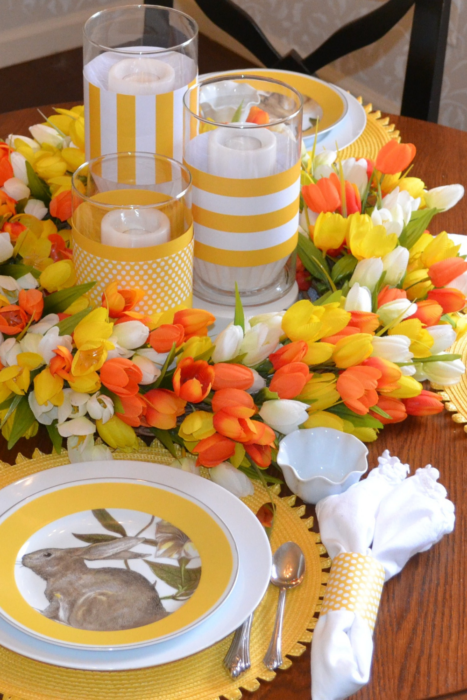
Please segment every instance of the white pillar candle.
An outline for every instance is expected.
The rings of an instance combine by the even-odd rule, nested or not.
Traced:
[[[166,63],[157,59],[140,57],[124,59],[111,66],[108,75],[108,89],[119,94],[134,95],[152,95],[170,92],[174,90],[175,78],[175,71],[173,67]]]
[[[219,127],[209,133],[208,150],[208,167],[211,174],[223,177],[242,179],[264,177],[274,174],[276,164],[277,150],[275,133],[266,128],[247,128],[243,129]]]
[[[148,247],[163,244],[170,240],[171,227],[169,218],[158,209],[116,209],[106,213],[101,222],[101,244],[123,248],[133,248]]]

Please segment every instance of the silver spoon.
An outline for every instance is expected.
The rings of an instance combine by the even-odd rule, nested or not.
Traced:
[[[263,661],[264,665],[270,670],[274,670],[283,664],[281,649],[282,645],[282,628],[286,594],[287,589],[298,586],[302,582],[305,572],[305,559],[302,551],[296,543],[292,542],[287,542],[280,546],[274,554],[273,559],[271,578],[271,583],[280,588],[278,604],[274,628],[270,644]]]

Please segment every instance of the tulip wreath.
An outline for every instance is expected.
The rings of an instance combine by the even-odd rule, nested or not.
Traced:
[[[199,466],[210,467],[212,478],[242,496],[251,492],[251,478],[275,479],[265,471],[274,460],[280,437],[302,427],[328,426],[371,442],[385,425],[402,421],[409,415],[430,416],[444,409],[439,397],[420,384],[425,378],[444,385],[458,382],[465,369],[460,357],[446,352],[456,338],[467,330],[464,308],[467,289],[467,263],[446,233],[434,237],[426,230],[434,214],[455,204],[464,193],[460,184],[428,190],[422,181],[407,174],[416,147],[392,141],[382,148],[375,163],[361,158],[338,162],[336,153],[303,153],[298,279],[303,298],[286,311],[246,318],[238,295],[233,322],[213,341],[207,332],[215,317],[203,310],[181,308],[148,316],[135,311],[145,290],[121,288],[117,279],[106,288],[100,308],[91,308],[86,295],[93,283],[76,286],[69,232],[63,225],[70,216],[70,174],[83,160],[84,121],[80,107],[31,128],[33,139],[11,135],[0,149],[0,428],[10,448],[21,438],[36,435],[39,423],[45,426],[57,452],[66,438],[70,460],[112,459],[112,449],[137,450],[139,431],[154,436],[177,457],[176,466],[196,472]]]

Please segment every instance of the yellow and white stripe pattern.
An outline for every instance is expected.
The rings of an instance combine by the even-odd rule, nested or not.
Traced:
[[[195,84],[195,81],[171,92],[155,95],[127,95],[119,94],[97,86],[84,78],[84,88],[86,143],[86,159],[90,160],[103,155],[124,152],[145,152],[161,154],[181,162],[183,154],[183,97],[188,87]]]
[[[297,246],[300,185],[300,162],[289,169],[269,177],[246,179],[237,179],[215,176],[197,169],[185,162],[193,177],[193,216],[195,236],[195,258],[207,262],[229,267],[253,267],[275,262],[288,257]]]

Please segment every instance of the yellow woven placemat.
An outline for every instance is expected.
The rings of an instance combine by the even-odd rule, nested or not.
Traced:
[[[454,422],[464,425],[464,430],[467,434],[467,376],[465,373],[456,385],[445,387],[432,383],[432,388],[438,391],[445,404],[445,408],[452,414],[452,418]],[[460,354],[464,363],[467,364],[467,334],[466,334],[456,341],[449,351],[451,353]]]
[[[205,650],[186,659],[158,667],[133,671],[111,672],[89,672],[61,668],[37,662],[0,647],[0,692],[4,693],[4,700],[128,700],[219,700],[220,695],[229,700],[237,700],[242,697],[241,687],[253,693],[259,686],[259,680],[271,681],[276,673],[267,670],[262,663],[272,631],[279,590],[271,586],[255,614],[251,639],[251,669],[234,682],[223,668],[222,662],[231,642],[232,636]],[[312,634],[328,574],[323,569],[329,568],[330,562],[317,534],[309,531],[313,523],[313,518],[303,519],[305,506],[294,507],[295,496],[279,498],[279,488],[275,486],[269,493],[263,486],[255,483],[255,494],[243,500],[255,512],[273,497],[277,508],[271,543],[273,551],[285,541],[292,540],[300,544],[306,559],[306,575],[302,585],[288,593],[284,624],[283,649],[286,656],[300,656],[305,650],[304,642],[310,642]],[[15,467],[0,462],[0,487],[42,470],[68,463],[67,455],[43,455],[37,450],[30,461],[20,456]],[[137,453],[115,454],[115,458],[168,463],[173,459],[161,447],[147,447],[141,442]],[[293,662],[287,657],[282,668],[288,668]],[[79,463],[75,468],[79,476]]]
[[[343,160],[351,157],[375,160],[380,149],[388,142],[392,139],[400,140],[400,133],[390,121],[389,117],[383,118],[380,111],[373,111],[372,105],[370,104],[364,107],[367,114],[367,123],[363,132],[360,137],[346,148],[339,151],[339,159]],[[358,98],[358,102],[362,103],[362,98]]]

